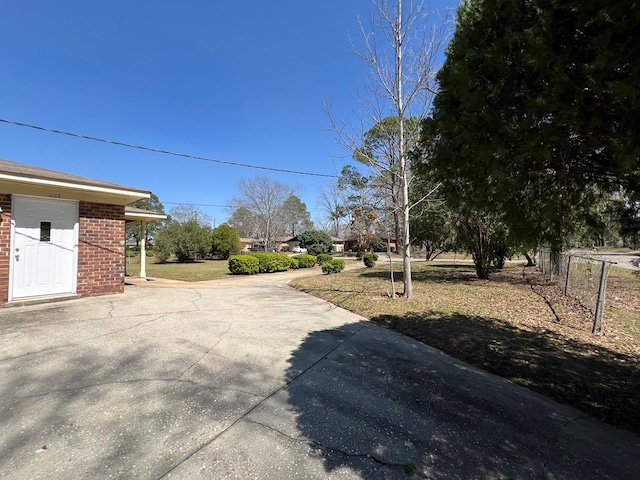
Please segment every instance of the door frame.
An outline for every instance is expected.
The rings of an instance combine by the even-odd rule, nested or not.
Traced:
[[[37,295],[30,297],[20,297],[15,300],[14,295],[15,256],[14,253],[15,246],[16,212],[16,202],[22,199],[33,200],[50,203],[55,203],[71,205],[75,206],[75,211],[74,216],[75,220],[73,230],[73,245],[71,275],[71,292],[59,293],[59,295],[74,294],[77,292],[78,277],[78,261],[79,223],[79,201],[47,197],[23,195],[17,195],[13,194],[11,197],[11,217],[10,240],[10,248],[9,252],[10,256],[8,295],[8,301],[31,298],[35,298],[39,296],[48,296],[46,295]]]

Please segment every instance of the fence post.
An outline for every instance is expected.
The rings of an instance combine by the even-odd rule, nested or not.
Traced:
[[[602,319],[604,310],[606,283],[606,278],[608,273],[609,267],[609,262],[602,261],[602,266],[596,310],[594,318],[594,322],[592,332],[593,334],[600,332],[602,329]]]
[[[568,259],[566,269],[566,274],[564,291],[564,295],[568,297],[569,291],[569,283],[570,271],[572,255],[568,255]]]

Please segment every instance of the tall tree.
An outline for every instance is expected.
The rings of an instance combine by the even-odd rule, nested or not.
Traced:
[[[403,247],[404,297],[409,298],[412,293],[410,238],[410,212],[409,185],[411,178],[408,162],[408,153],[418,134],[416,122],[410,121],[412,117],[423,118],[429,110],[435,89],[436,58],[442,44],[447,37],[448,25],[440,19],[429,26],[430,15],[425,13],[415,2],[398,0],[373,0],[374,13],[371,17],[371,24],[367,27],[360,23],[362,47],[356,54],[369,66],[371,82],[367,86],[367,98],[361,101],[364,108],[361,124],[370,126],[351,133],[341,127],[332,119],[333,127],[342,143],[355,154],[365,144],[366,132],[371,128],[382,125],[387,117],[393,118],[388,123],[395,124],[389,146],[393,153],[387,158],[393,160],[393,165],[387,173],[397,179],[397,198],[392,208],[398,211],[401,228],[400,242]]]
[[[256,177],[238,180],[239,193],[232,199],[233,210],[243,208],[251,213],[254,218],[257,236],[263,240],[265,251],[276,247],[276,239],[285,235],[285,224],[283,210],[285,203],[294,193],[293,189],[287,185],[264,176],[254,176]]]
[[[353,166],[348,165],[343,168],[338,181],[339,188],[343,191],[345,205],[344,207],[351,217],[350,226],[351,233],[356,236],[360,250],[366,250],[370,248],[369,241],[370,236],[374,233],[377,220],[384,215],[382,208],[384,201],[384,197],[378,194],[378,189],[374,181],[374,177],[366,175],[361,172]]]
[[[293,237],[300,233],[313,228],[313,223],[309,212],[308,212],[306,204],[300,200],[297,196],[291,195],[284,203],[282,207],[282,219],[285,229],[285,233],[289,236]]]
[[[438,76],[440,90],[434,104],[433,120],[425,122],[424,138],[434,146],[426,162],[428,171],[436,170],[448,200],[454,207],[482,212],[480,217],[495,216],[508,227],[510,238],[529,245],[544,241],[559,249],[567,239],[583,225],[593,220],[593,205],[599,202],[608,189],[618,189],[620,185],[636,190],[640,184],[640,88],[640,67],[636,59],[640,57],[640,5],[622,0],[604,0],[600,2],[537,0],[518,2],[507,0],[469,0],[460,5],[456,32],[448,48],[446,61]]]
[[[381,193],[387,198],[388,208],[393,219],[397,247],[402,248],[402,234],[401,197],[403,186],[403,178],[399,176],[401,160],[398,156],[401,150],[406,152],[407,158],[416,145],[418,140],[420,124],[419,120],[413,116],[404,120],[404,147],[400,149],[400,120],[396,117],[387,117],[376,124],[364,134],[363,145],[354,152],[353,158],[374,170],[377,176],[376,181]],[[411,171],[407,164],[406,171],[406,183],[410,184],[412,178]]]

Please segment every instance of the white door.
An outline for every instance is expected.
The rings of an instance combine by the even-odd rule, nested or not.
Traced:
[[[49,199],[13,196],[12,213],[11,281],[11,299],[54,294],[75,293],[77,280],[78,203]]]

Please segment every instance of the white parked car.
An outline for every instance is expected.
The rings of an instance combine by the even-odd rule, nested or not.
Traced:
[[[292,248],[293,253],[307,253],[307,249],[305,248],[303,248],[298,245],[297,245]]]

